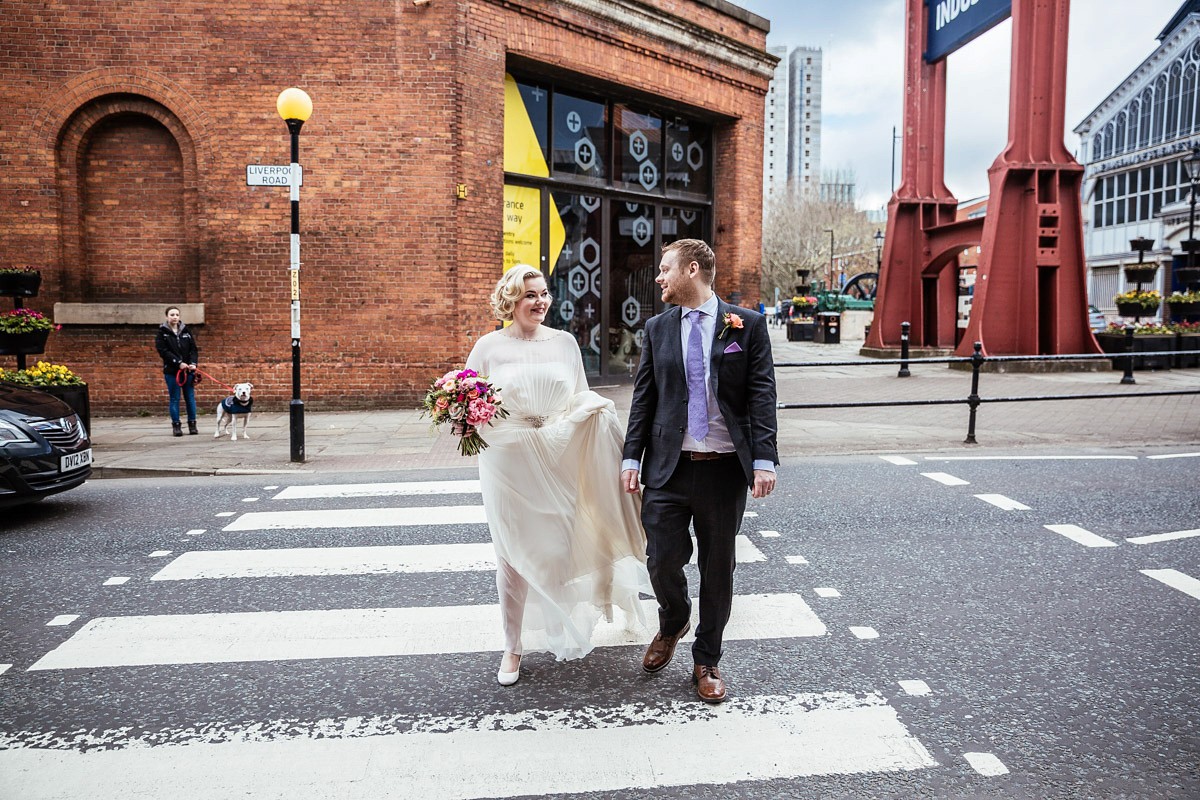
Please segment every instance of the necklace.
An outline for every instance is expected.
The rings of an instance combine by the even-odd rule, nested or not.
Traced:
[[[510,338],[522,341],[545,341],[549,337],[540,336],[537,332],[532,336],[524,336],[513,334],[514,335],[504,334]]]

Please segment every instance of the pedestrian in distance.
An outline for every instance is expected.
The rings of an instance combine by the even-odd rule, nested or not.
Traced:
[[[700,579],[698,624],[693,649],[693,678],[699,698],[712,704],[724,701],[727,689],[719,670],[723,632],[731,612],[736,539],[745,509],[747,485],[756,499],[768,496],[775,487],[777,456],[776,388],[768,329],[764,315],[723,302],[713,291],[715,256],[706,242],[687,238],[664,246],[657,278],[663,302],[676,305],[647,321],[640,364],[636,374],[620,479],[626,492],[636,493],[643,481],[641,516],[648,539],[648,568],[659,607],[659,630],[643,656],[643,668],[648,674],[660,671],[671,661],[677,644],[690,628],[691,606],[684,569],[694,551],[688,524],[694,526]]]
[[[179,307],[169,306],[165,311],[165,318],[158,328],[156,338],[156,348],[163,362],[163,372],[169,396],[169,411],[174,437],[182,436],[180,416],[180,405],[181,393],[186,402],[189,435],[198,435],[194,389],[198,357],[198,350],[194,336],[186,324],[182,322]]]
[[[548,651],[560,660],[580,658],[592,650],[591,636],[602,615],[612,622],[614,605],[622,609],[627,628],[646,625],[639,594],[652,592],[645,564],[645,536],[639,518],[639,499],[623,493],[612,479],[621,459],[622,432],[613,402],[589,390],[578,344],[571,334],[543,325],[552,301],[543,273],[529,265],[512,266],[497,284],[490,300],[494,316],[510,325],[480,337],[465,363],[501,393],[508,416],[493,418],[486,430],[487,448],[479,453],[479,473],[483,503],[495,551],[505,649],[496,680],[506,686],[518,682],[522,655],[529,651]]]

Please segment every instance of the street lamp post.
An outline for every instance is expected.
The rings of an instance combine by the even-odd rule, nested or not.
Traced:
[[[832,280],[834,272],[834,231],[831,229],[825,229],[825,232],[829,233],[830,237],[830,260],[828,276],[826,284],[826,289],[828,290],[832,288]]]
[[[312,101],[302,89],[289,88],[280,93],[277,99],[277,110],[289,130],[291,143],[290,188],[291,221],[290,238],[291,334],[292,358],[292,397],[289,407],[290,449],[290,461],[295,462],[304,462],[304,407],[300,395],[300,356],[301,350],[299,280],[300,258],[299,198],[300,178],[299,151],[299,135],[303,124],[312,114]]]
[[[877,273],[881,272],[881,262],[882,246],[884,239],[884,235],[881,230],[877,230],[877,231],[873,238],[874,238],[877,251]]]
[[[1196,213],[1197,191],[1197,181],[1200,177],[1200,147],[1193,146],[1190,155],[1182,160],[1183,166],[1188,175],[1190,187],[1190,205],[1188,239],[1184,244],[1187,254],[1187,266],[1193,269],[1197,242],[1194,238],[1194,226]],[[1170,286],[1164,288],[1170,290]]]

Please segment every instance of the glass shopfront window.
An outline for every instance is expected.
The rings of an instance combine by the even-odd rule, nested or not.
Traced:
[[[542,268],[555,299],[546,324],[570,332],[578,343],[587,374],[594,380],[628,380],[639,364],[645,321],[663,309],[655,279],[661,246],[682,237],[711,240],[712,134],[709,124],[643,102],[636,105],[563,84],[551,78],[506,75],[504,163],[504,264],[527,262]]]

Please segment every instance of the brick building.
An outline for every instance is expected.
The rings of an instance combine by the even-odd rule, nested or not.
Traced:
[[[529,261],[551,270],[555,325],[574,330],[595,383],[627,375],[638,356],[642,324],[660,305],[652,284],[660,244],[688,234],[713,240],[718,258],[718,291],[733,302],[758,303],[764,99],[776,60],[764,51],[768,22],[722,0],[375,0],[260,3],[244,0],[106,3],[78,0],[50,4],[14,0],[0,29],[0,86],[6,107],[0,149],[0,265],[31,265],[43,271],[42,293],[26,305],[55,316],[64,328],[51,335],[45,358],[74,368],[90,383],[93,406],[110,410],[159,409],[165,394],[152,340],[166,304],[181,304],[201,347],[201,367],[225,381],[252,380],[262,408],[283,408],[291,392],[288,188],[246,185],[247,166],[288,163],[288,132],[274,110],[279,91],[296,85],[311,95],[315,108],[300,137],[303,383],[305,403],[320,409],[411,404],[433,375],[464,359],[474,339],[494,327],[485,298],[507,261]],[[206,406],[225,391],[206,382],[197,398]]]

